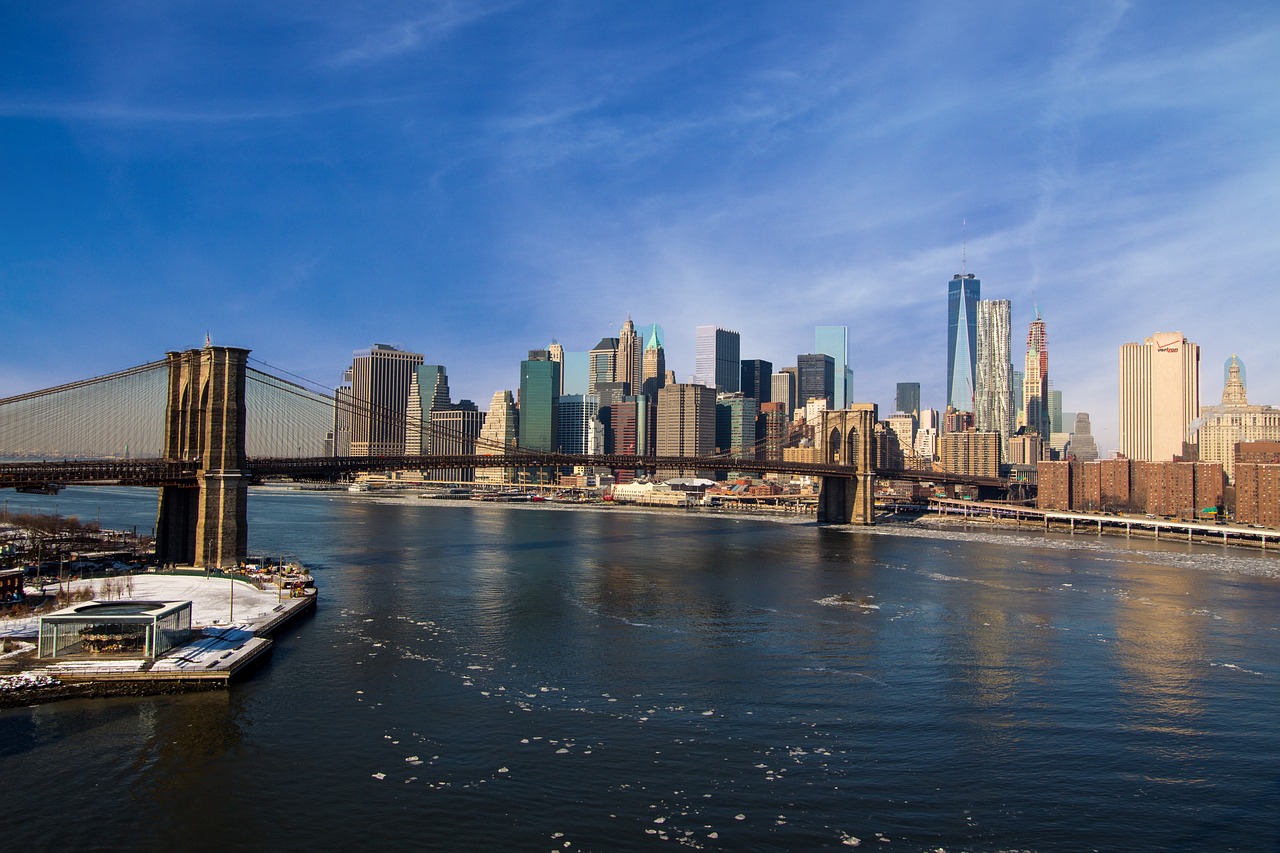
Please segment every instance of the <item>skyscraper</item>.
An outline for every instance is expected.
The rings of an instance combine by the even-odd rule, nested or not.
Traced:
[[[976,309],[980,294],[980,281],[972,274],[955,274],[949,284],[948,303],[947,400],[947,406],[960,411],[972,411],[975,392],[976,351]]]
[[[477,441],[483,427],[485,416],[471,400],[463,401],[430,411],[431,453],[446,456],[469,456],[475,454]],[[452,468],[434,469],[428,472],[428,478],[450,482],[468,482],[475,479],[475,468],[471,466]]]
[[[976,312],[977,344],[974,405],[975,426],[978,431],[999,433],[1001,440],[1001,457],[1006,458],[1005,443],[1013,430],[1012,399],[1011,332],[1010,304],[1009,300],[978,300]]]
[[[716,391],[701,384],[689,384],[671,383],[659,390],[657,421],[657,456],[705,457],[711,454],[715,446],[716,412]],[[673,476],[679,472],[668,469],[659,472],[659,476]],[[711,471],[699,470],[698,476],[708,476]]]
[[[797,407],[797,392],[796,383],[798,372],[794,366],[782,369],[771,378],[772,389],[771,394],[773,402],[782,402],[788,421],[792,418]]]
[[[1199,395],[1199,346],[1187,340],[1181,332],[1165,332],[1146,338],[1142,344],[1130,343],[1121,346],[1119,355],[1120,413],[1120,451],[1128,458],[1141,461],[1166,461],[1181,456],[1189,425],[1200,416]]]
[[[617,368],[617,358],[619,343],[619,338],[607,337],[602,339],[589,353],[589,370],[588,393],[592,395],[598,395],[601,384],[614,382]]]
[[[384,344],[374,344],[370,349],[356,352],[349,372],[351,385],[349,398],[345,393],[340,397],[350,409],[351,456],[399,456],[405,453],[408,396],[414,368],[423,364],[424,356],[419,353],[406,352]]]
[[[599,418],[600,409],[599,400],[591,395],[567,395],[557,399],[557,426],[556,451],[560,453],[579,454],[600,454],[604,452],[605,438],[603,425]]]
[[[696,327],[695,356],[695,374],[699,383],[724,392],[740,392],[740,336],[738,332],[727,330],[711,325]]]
[[[642,392],[651,402],[656,400],[658,390],[665,385],[666,375],[665,356],[658,325],[654,324],[651,328],[647,338],[642,360]],[[637,392],[633,388],[632,395]]]
[[[824,353],[802,354],[797,357],[797,368],[798,372],[797,405],[803,406],[813,399],[824,399],[829,410],[833,404],[835,379],[835,363],[833,357]]]
[[[718,452],[730,454],[733,458],[754,459],[756,442],[755,425],[759,407],[758,400],[740,393],[719,394],[715,402],[716,422],[715,444]]]
[[[530,350],[527,360],[521,362],[519,437],[519,448],[530,450],[552,451],[557,433],[556,389],[560,386],[560,363],[552,361],[546,350]]]
[[[565,363],[565,352],[562,345],[553,339],[547,349],[551,360],[561,363],[561,386],[557,393],[561,395],[565,393],[563,385],[566,374]]]
[[[815,353],[830,355],[833,360],[833,383],[831,401],[831,408],[837,410],[845,409],[852,400],[852,372],[848,363],[848,326],[817,326],[815,332]]]
[[[1045,326],[1037,309],[1036,319],[1029,325],[1027,340],[1027,350],[1024,365],[1023,392],[1023,406],[1027,429],[1035,431],[1047,442],[1051,435],[1051,426],[1048,391],[1049,387],[1047,340]]]
[[[772,401],[772,363],[768,361],[757,359],[741,361],[741,390],[744,396],[752,398],[761,403]]]
[[[423,364],[416,367],[412,373],[408,397],[406,421],[406,454],[412,455],[439,453],[444,451],[435,448],[430,427],[433,412],[447,409],[451,402],[447,375],[444,366]]]
[[[628,387],[627,393],[632,395],[640,393],[642,370],[642,342],[629,315],[620,330],[615,359],[614,382],[626,382]]]
[[[919,382],[901,382],[896,385],[895,411],[913,415],[919,424],[921,408],[921,386]]]
[[[518,440],[518,416],[511,390],[494,392],[489,411],[483,421],[476,449],[478,455],[496,455],[516,447]],[[514,482],[514,468],[477,468],[475,476],[478,482],[502,484]]]

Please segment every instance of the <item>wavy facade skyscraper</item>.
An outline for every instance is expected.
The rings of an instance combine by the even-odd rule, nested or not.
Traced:
[[[1011,304],[1009,300],[978,300],[976,312],[977,340],[974,405],[975,425],[978,430],[998,433],[1001,437],[1001,459],[1007,458],[1006,442],[1013,429],[1011,343]]]

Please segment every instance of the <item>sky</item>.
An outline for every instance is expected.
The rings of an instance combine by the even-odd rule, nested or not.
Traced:
[[[518,387],[519,360],[553,340],[583,352],[631,318],[664,327],[667,364],[683,382],[694,372],[694,327],[710,323],[741,332],[741,357],[770,359],[777,370],[813,349],[815,325],[849,326],[855,398],[892,412],[896,382],[920,381],[925,407],[944,405],[947,281],[963,269],[980,277],[983,299],[1012,299],[1013,365],[1019,370],[1037,305],[1047,327],[1050,377],[1068,411],[1089,411],[1103,453],[1117,446],[1118,347],[1162,331],[1181,331],[1201,346],[1203,403],[1219,401],[1224,360],[1236,352],[1247,366],[1250,403],[1280,404],[1280,287],[1280,7],[1272,2],[885,3],[597,2],[0,2],[0,397],[120,370],[213,340],[321,385],[335,386],[355,351],[380,342],[416,351],[447,368],[453,395],[487,405],[494,391]]]

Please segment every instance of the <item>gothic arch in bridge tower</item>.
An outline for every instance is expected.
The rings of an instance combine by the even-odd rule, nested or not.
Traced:
[[[875,460],[874,429],[877,418],[877,407],[873,404],[852,404],[845,410],[823,412],[820,428],[823,438],[823,460],[826,464],[846,466],[851,470],[847,476],[828,475],[823,477],[818,510],[818,522],[870,525],[874,523]]]
[[[164,458],[174,461],[198,461],[198,486],[164,486],[161,490],[157,522],[157,557],[161,562],[212,568],[232,567],[245,560],[247,549],[247,497],[245,391],[248,349],[207,346],[201,350],[166,353],[169,387],[166,415]]]

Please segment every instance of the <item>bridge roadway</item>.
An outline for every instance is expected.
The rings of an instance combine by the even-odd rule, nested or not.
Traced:
[[[640,470],[729,470],[758,473],[784,473],[823,477],[851,478],[856,475],[855,467],[838,464],[736,459],[721,457],[652,457],[629,455],[574,455],[520,451],[496,455],[461,455],[439,456],[249,458],[246,469],[255,483],[274,476],[301,479],[327,479],[346,474],[384,470],[420,470],[470,468],[591,466]],[[51,484],[70,485],[112,484],[136,486],[196,486],[199,475],[198,461],[177,462],[158,458],[132,459],[80,459],[56,461],[0,463],[0,488],[35,487]],[[980,478],[930,471],[877,469],[876,478],[976,485],[999,489],[1008,487],[1008,481],[1001,478]]]

